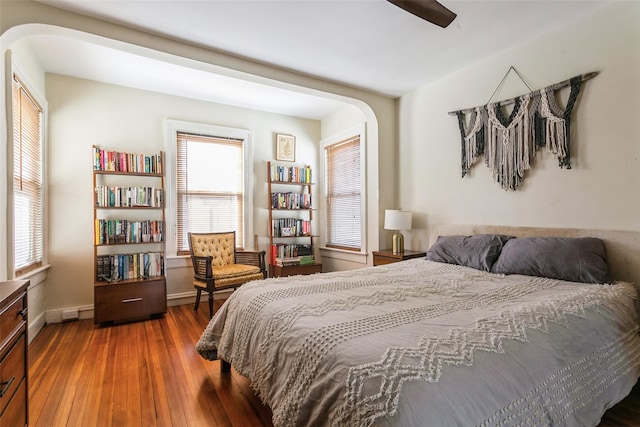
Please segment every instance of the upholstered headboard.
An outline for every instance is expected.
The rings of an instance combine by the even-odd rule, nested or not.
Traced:
[[[603,241],[606,249],[609,274],[612,279],[631,282],[640,288],[640,232],[632,231],[558,228],[526,227],[498,226],[486,225],[460,225],[447,224],[443,225],[431,225],[429,233],[429,247],[433,244],[440,235],[502,234],[518,237],[545,236],[554,237],[596,237]]]

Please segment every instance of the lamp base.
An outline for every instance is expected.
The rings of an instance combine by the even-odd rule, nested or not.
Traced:
[[[393,233],[392,244],[392,253],[395,254],[399,254],[404,253],[404,238],[402,234],[398,232],[394,234]]]

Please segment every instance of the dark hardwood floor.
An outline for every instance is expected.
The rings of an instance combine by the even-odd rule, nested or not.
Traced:
[[[192,305],[170,307],[166,315],[152,320],[109,326],[96,327],[90,319],[46,326],[29,346],[30,372],[29,426],[67,426],[71,427],[118,426],[271,426],[271,413],[254,394],[247,379],[232,371],[231,375],[220,373],[219,362],[206,361],[196,353],[194,346],[208,321],[206,304],[195,314]],[[600,427],[640,426],[640,383],[634,389],[629,397],[607,412]]]

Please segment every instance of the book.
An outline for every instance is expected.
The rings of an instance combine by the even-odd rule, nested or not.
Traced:
[[[283,266],[309,265],[315,264],[315,260],[313,255],[308,255],[306,256],[284,257],[279,257],[275,258],[276,262],[276,265]]]

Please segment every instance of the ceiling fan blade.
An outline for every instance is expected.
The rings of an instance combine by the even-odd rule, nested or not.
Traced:
[[[445,28],[458,16],[435,0],[386,0],[391,3],[421,18],[439,26]]]

